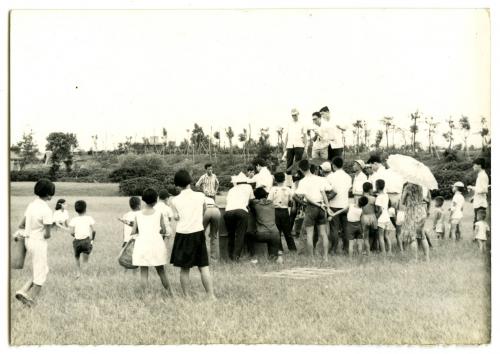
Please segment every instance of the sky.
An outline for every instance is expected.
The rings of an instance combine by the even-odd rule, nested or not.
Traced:
[[[143,136],[160,135],[164,126],[168,132],[168,140],[182,141],[196,121],[208,132],[232,126],[237,135],[251,123],[254,139],[261,127],[270,127],[273,140],[275,129],[288,125],[291,108],[298,108],[302,121],[310,125],[312,112],[326,105],[330,107],[332,118],[341,125],[350,127],[356,119],[366,120],[374,138],[376,130],[383,128],[380,121],[385,116],[394,116],[396,125],[409,130],[411,123],[409,114],[418,109],[423,115],[441,121],[435,143],[444,145],[445,120],[451,117],[457,121],[462,114],[470,118],[473,133],[480,131],[480,116],[490,119],[490,23],[488,11],[482,10],[292,10],[90,11],[12,11],[10,37],[11,143],[18,142],[24,132],[32,130],[40,149],[44,150],[46,138],[51,131],[76,132],[81,148],[88,149],[92,146],[91,135],[98,135],[98,149],[111,149],[128,136],[139,142]],[[428,144],[422,118],[418,140]],[[480,136],[474,133],[468,141],[476,146],[481,144]],[[347,134],[347,142],[352,141],[352,134]]]

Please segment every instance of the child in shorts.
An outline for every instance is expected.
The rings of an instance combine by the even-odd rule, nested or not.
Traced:
[[[463,208],[465,201],[463,194],[465,190],[465,185],[461,182],[456,182],[452,188],[454,195],[452,200],[452,204],[450,208],[450,229],[449,238],[453,238],[458,242],[461,238],[461,231],[460,224],[463,217]]]
[[[293,201],[291,188],[285,185],[285,174],[282,172],[277,172],[274,176],[277,186],[272,186],[267,199],[273,202],[275,210],[275,222],[280,234],[284,236],[289,252],[293,252],[297,251],[295,243],[291,234],[292,230],[290,222],[290,216],[288,208],[292,206]],[[283,247],[280,240],[280,250],[283,251]]]
[[[361,216],[363,212],[363,208],[368,204],[368,199],[366,196],[362,196],[357,199],[357,203],[350,204],[348,208],[345,208],[334,213],[333,216],[334,216],[347,211],[347,220],[346,237],[348,241],[348,255],[352,257],[354,250],[354,245],[356,245],[357,250],[358,254],[362,254],[364,241],[363,238],[363,230],[361,224]]]
[[[485,222],[486,216],[486,210],[481,209],[477,211],[477,216],[478,222],[477,220],[474,224],[475,239],[478,243],[479,250],[482,252],[486,252],[486,243],[490,233],[490,228],[486,221]]]
[[[375,202],[376,198],[372,195],[373,187],[372,182],[365,182],[363,185],[363,196],[367,198],[367,204],[363,208],[363,212],[361,216],[361,224],[362,228],[365,252],[368,256],[370,253],[372,242],[376,243],[378,236],[378,230],[377,219],[375,209]]]
[[[375,201],[378,229],[378,238],[379,244],[381,251],[384,255],[391,254],[392,247],[390,235],[395,231],[395,229],[391,221],[388,209],[389,209],[389,198],[387,194],[384,190],[385,188],[385,180],[379,179],[375,181],[376,189],[378,194]]]
[[[434,209],[432,218],[433,222],[433,230],[435,234],[437,239],[444,239],[445,228],[444,221],[444,209],[443,211],[444,198],[439,196],[435,198],[434,203],[435,208]]]
[[[86,214],[87,205],[84,200],[79,200],[75,202],[75,210],[79,216],[73,218],[69,223],[70,233],[74,238],[73,243],[74,254],[77,268],[76,278],[80,278],[82,269],[81,265],[80,258],[81,255],[84,264],[88,263],[90,252],[91,254],[96,233],[94,229],[95,222],[93,218]]]

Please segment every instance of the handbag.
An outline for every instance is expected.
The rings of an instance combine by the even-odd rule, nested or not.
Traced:
[[[11,265],[12,269],[23,269],[25,261],[26,254],[27,252],[25,242],[25,237],[16,235],[14,235],[11,244]]]
[[[130,239],[126,244],[121,250],[118,259],[118,263],[122,266],[127,269],[135,269],[139,267],[134,265],[133,266],[132,260],[133,250],[134,252],[135,239]]]

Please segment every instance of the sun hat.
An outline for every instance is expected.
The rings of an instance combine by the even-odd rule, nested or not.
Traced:
[[[327,172],[331,172],[331,163],[328,161],[324,161],[326,162],[323,162],[320,166],[323,171]]]
[[[293,116],[294,115],[299,115],[299,111],[295,108],[294,107],[291,111],[291,115]]]
[[[355,160],[354,162],[359,164],[359,165],[362,169],[365,168],[365,164],[363,160]]]
[[[460,187],[464,188],[465,187],[463,182],[459,182],[461,181],[455,183],[454,182],[453,187]]]
[[[246,176],[243,172],[240,172],[238,175],[234,176],[231,177],[231,182],[235,185],[239,183],[246,183],[248,182],[248,178]]]

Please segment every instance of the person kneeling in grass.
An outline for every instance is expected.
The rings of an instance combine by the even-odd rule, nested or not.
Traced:
[[[87,265],[92,248],[96,233],[94,229],[95,222],[93,218],[86,214],[87,205],[85,201],[79,199],[75,204],[75,210],[79,216],[73,218],[69,223],[70,230],[70,234],[74,237],[73,244],[75,258],[77,269],[76,276],[78,279],[81,275],[81,268],[80,255],[83,259],[83,263]]]
[[[25,242],[27,253],[31,255],[32,263],[32,277],[15,293],[15,298],[28,307],[34,305],[34,301],[39,295],[42,287],[46,280],[49,270],[47,259],[47,241],[51,236],[51,228],[53,224],[53,215],[51,210],[47,203],[55,193],[55,184],[47,179],[41,179],[35,184],[34,193],[37,197],[28,206],[25,212],[24,217],[19,226],[20,229],[24,230]]]
[[[154,208],[158,198],[157,192],[154,189],[148,188],[142,192],[142,200],[145,204],[144,208],[136,215],[131,234],[135,235],[135,242],[132,257],[132,264],[136,266],[140,267],[142,289],[146,288],[148,280],[148,269],[151,265],[155,268],[163,286],[166,289],[169,296],[173,296],[172,290],[166,274],[165,267],[167,260],[167,249],[162,236],[165,235],[166,231],[162,213]]]
[[[352,257],[354,250],[354,245],[356,244],[358,254],[362,254],[363,250],[363,229],[361,223],[361,216],[363,212],[363,208],[368,204],[368,199],[366,196],[362,196],[357,199],[357,203],[350,204],[348,208],[341,209],[333,214],[332,217],[334,217],[339,214],[347,211],[347,219],[346,236],[348,244],[348,255]]]
[[[188,297],[189,279],[190,268],[197,266],[200,272],[202,283],[209,298],[215,299],[212,281],[209,268],[209,261],[205,238],[205,232],[203,224],[203,217],[206,209],[205,200],[205,194],[198,192],[194,192],[191,188],[192,179],[188,171],[181,169],[174,174],[174,182],[175,186],[181,188],[181,192],[171,200],[171,204],[177,224],[176,231],[170,262],[175,266],[181,268],[180,273],[180,280],[182,291],[184,296]]]
[[[405,213],[404,222],[403,222],[401,231],[402,237],[406,238],[407,242],[414,253],[416,262],[418,259],[418,241],[420,240],[424,253],[426,261],[429,261],[429,246],[423,229],[427,215],[427,210],[425,201],[423,199],[423,194],[422,187],[418,185],[410,183],[407,183],[403,190],[401,202],[404,207]]]
[[[282,252],[280,249],[281,241],[280,235],[276,223],[274,204],[272,200],[267,200],[268,194],[263,186],[254,190],[255,199],[250,202],[250,211],[254,214],[256,222],[256,232],[254,233],[246,232],[247,247],[252,258],[254,255],[254,242],[263,242],[267,243],[268,249],[268,254],[270,259],[274,260],[278,263],[283,263]],[[252,259],[251,263],[257,263],[257,259]]]

